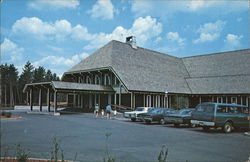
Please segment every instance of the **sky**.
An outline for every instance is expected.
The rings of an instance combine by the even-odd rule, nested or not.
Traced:
[[[28,60],[36,67],[41,66],[51,70],[60,76],[72,67],[112,40],[116,40],[124,42],[127,36],[135,35],[138,46],[178,57],[184,57],[235,50],[245,49],[249,48],[249,5],[248,0],[171,0],[67,0],[1,0],[1,63],[15,64],[21,74],[22,68]]]

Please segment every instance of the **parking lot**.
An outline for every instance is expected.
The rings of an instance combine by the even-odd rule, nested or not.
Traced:
[[[76,158],[77,161],[102,161],[105,156],[106,144],[108,142],[110,155],[115,157],[116,161],[151,161],[157,161],[158,156],[161,149],[162,145],[166,145],[168,152],[167,160],[174,161],[248,161],[250,153],[250,137],[244,135],[244,132],[234,132],[226,135],[219,130],[212,130],[205,132],[200,128],[190,128],[184,127],[176,128],[171,125],[162,125],[154,124],[148,125],[138,122],[132,122],[123,118],[108,120],[99,118],[97,119],[93,118],[93,114],[71,114],[58,116],[40,115],[33,115],[22,112],[13,112],[14,115],[22,116],[22,119],[14,120],[1,120],[1,156],[8,149],[9,154],[13,154],[13,150],[9,149],[16,144],[20,144],[25,148],[30,150],[30,156],[36,158],[50,158],[53,137],[60,139],[62,148],[64,152],[65,159],[72,160]],[[106,132],[111,134],[106,142]]]

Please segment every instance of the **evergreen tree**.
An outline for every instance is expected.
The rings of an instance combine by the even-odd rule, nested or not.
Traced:
[[[20,101],[22,104],[25,99],[23,91],[25,84],[32,83],[33,81],[33,76],[34,66],[28,61],[24,66],[22,70],[23,70],[22,74],[21,74],[18,82],[19,84],[18,88],[19,86],[20,100]]]
[[[37,67],[39,68],[35,68],[34,73],[34,78],[33,82],[35,83],[40,82],[44,82],[45,81],[45,77],[46,73],[45,68],[41,66]]]
[[[53,76],[51,70],[47,70],[45,77],[45,81],[52,81],[53,80]]]

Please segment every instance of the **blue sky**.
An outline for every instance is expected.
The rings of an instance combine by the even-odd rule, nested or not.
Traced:
[[[135,35],[137,41],[137,45],[146,48],[179,57],[183,57],[204,54],[249,48],[249,5],[247,0],[240,0],[236,1],[230,0],[226,1],[220,0],[215,1],[207,0],[151,0],[96,0],[30,0],[2,0],[1,4],[1,63],[12,63],[18,68],[20,72],[24,64],[29,61],[37,67],[41,65],[55,72],[60,76],[71,67],[79,62],[107,43],[112,40],[118,40],[124,42],[126,36]]]

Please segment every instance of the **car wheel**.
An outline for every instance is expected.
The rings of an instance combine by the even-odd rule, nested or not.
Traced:
[[[144,121],[147,123],[145,124],[150,124],[152,122],[148,120]]]
[[[226,122],[223,126],[223,130],[225,133],[229,133],[232,132],[233,128],[232,124],[230,122]]]
[[[136,121],[136,118],[131,118],[131,121],[134,122]]]
[[[165,123],[164,119],[161,119],[160,122],[160,124],[164,125]]]
[[[181,125],[179,124],[174,124],[174,127],[179,127]]]
[[[204,126],[202,127],[204,131],[208,131],[210,128],[208,126]]]
[[[189,127],[192,128],[196,127],[196,125],[191,123],[189,123]]]

